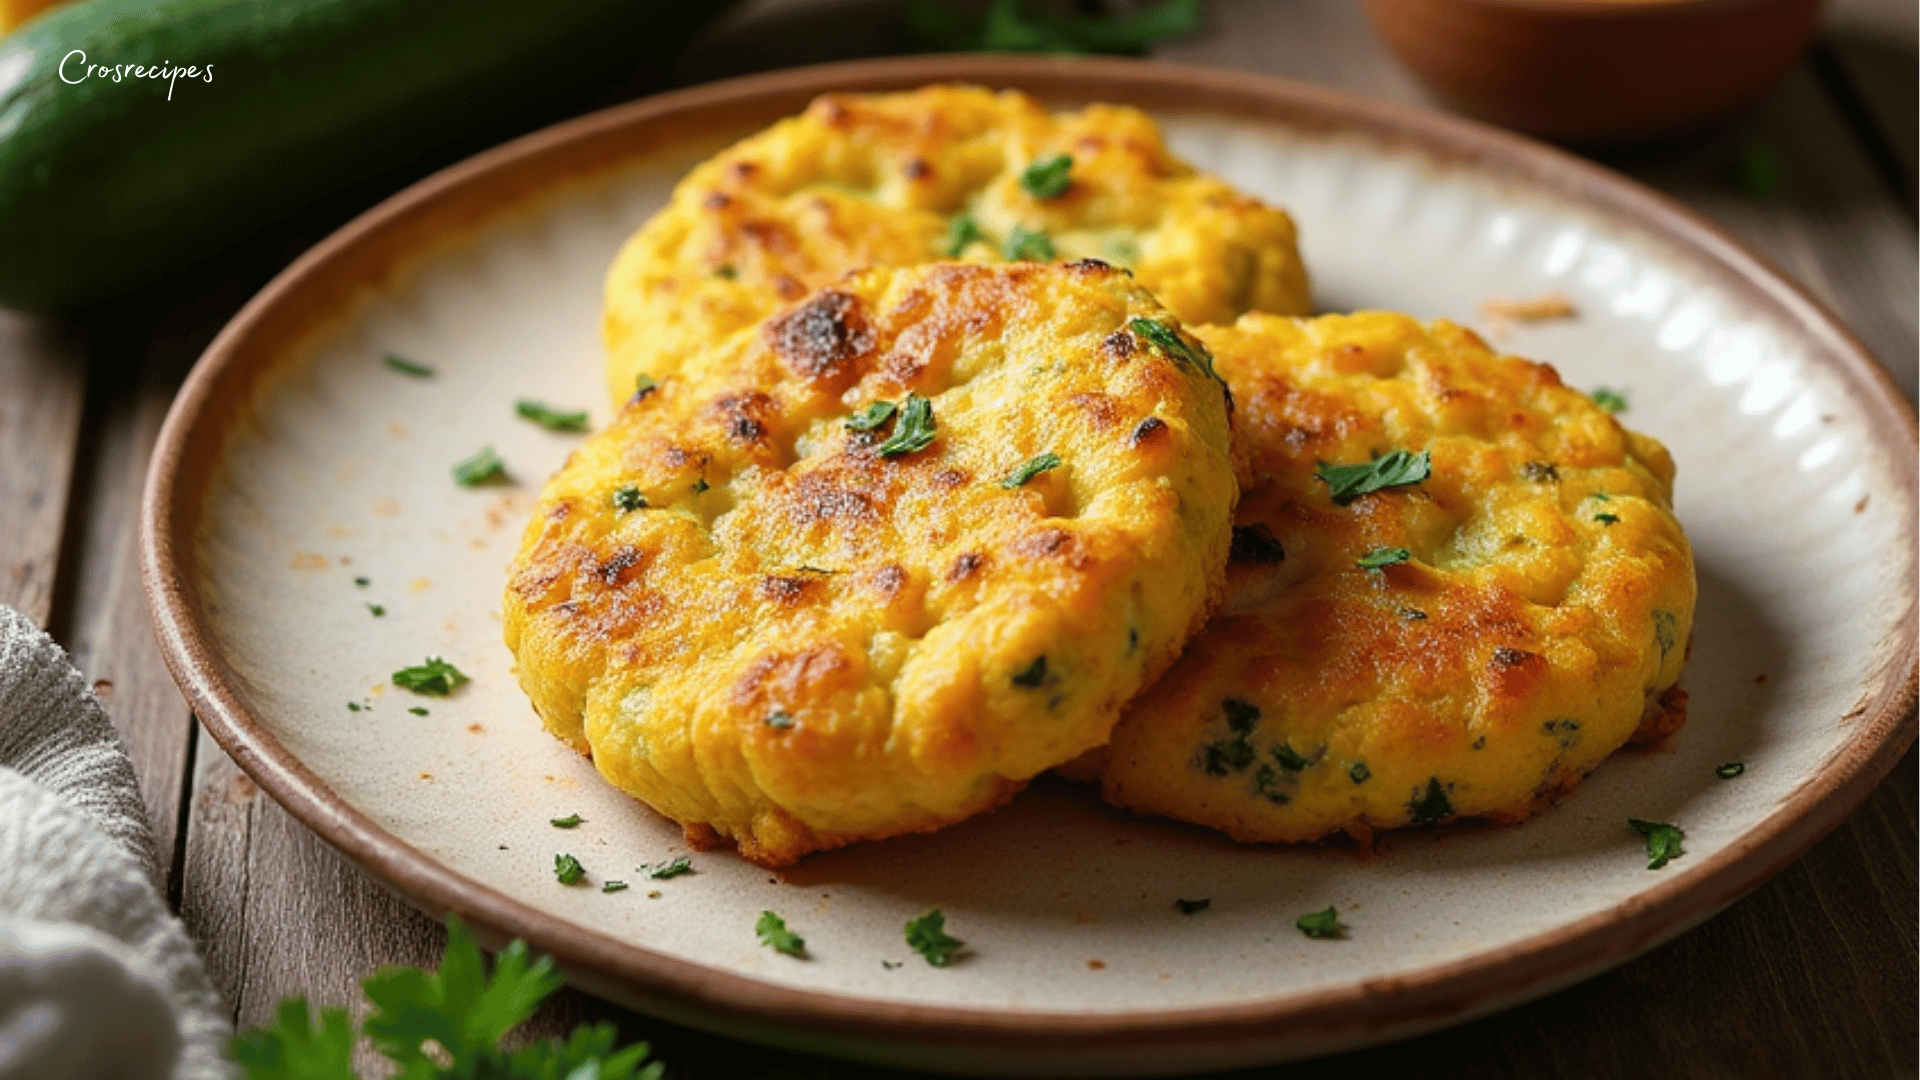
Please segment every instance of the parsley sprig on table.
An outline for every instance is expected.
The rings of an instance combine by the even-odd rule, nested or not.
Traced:
[[[937,0],[909,0],[906,10],[909,31],[922,50],[943,51],[1146,54],[1156,43],[1193,34],[1201,25],[1203,14],[1202,0],[1168,0],[1112,15],[1056,15],[1017,0],[996,0],[984,13],[976,14]]]
[[[447,950],[438,971],[389,967],[362,982],[363,991],[374,1008],[358,1033],[344,1008],[321,1009],[317,1026],[304,997],[282,1000],[273,1024],[238,1035],[231,1044],[231,1054],[250,1080],[356,1080],[351,1060],[357,1036],[362,1034],[397,1067],[397,1075],[408,1080],[467,1078],[494,1080],[555,1080],[588,1076],[601,1080],[658,1080],[665,1068],[661,1063],[645,1064],[651,1048],[644,1042],[617,1049],[617,1030],[608,1022],[577,1027],[568,1040],[534,1042],[510,1054],[500,1048],[500,1040],[564,984],[549,958],[532,955],[523,941],[514,941],[497,955],[490,977],[478,944],[458,919],[450,919]]]

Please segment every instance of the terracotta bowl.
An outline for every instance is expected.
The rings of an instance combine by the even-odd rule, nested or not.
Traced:
[[[1581,144],[1617,144],[1687,134],[1732,115],[1759,98],[1803,52],[1815,32],[1820,0],[1362,0],[1367,17],[1383,39],[1445,105],[1478,118],[1558,141]]]

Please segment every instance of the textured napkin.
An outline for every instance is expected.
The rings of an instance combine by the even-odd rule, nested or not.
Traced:
[[[156,888],[160,875],[133,768],[103,708],[61,648],[21,613],[0,604],[0,1080],[214,1080],[235,1075],[222,1050],[231,1027],[191,940]]]

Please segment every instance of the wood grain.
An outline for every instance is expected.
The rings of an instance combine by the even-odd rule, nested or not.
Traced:
[[[1914,1075],[1916,1051],[1915,757],[1911,752],[1864,807],[1796,865],[1714,920],[1638,961],[1542,1001],[1434,1035],[1305,1064],[1284,1075],[1421,1077],[1862,1076]],[[358,1005],[357,980],[384,963],[433,963],[444,944],[444,933],[351,868],[256,790],[201,730],[189,798],[180,908],[242,1025],[260,1023],[283,994]],[[1914,390],[1914,241],[1912,226],[1820,81],[1803,68],[1752,116],[1708,141],[1616,162],[1733,229],[1829,301]],[[1163,51],[1170,58],[1309,79],[1392,100],[1423,103],[1425,93],[1375,42],[1356,9],[1342,0],[1224,0],[1203,37]],[[611,1018],[629,1038],[652,1038],[676,1080],[760,1080],[763,1076],[879,1078],[881,1071],[782,1054],[681,1029],[567,991],[528,1025],[528,1037],[561,1034],[583,1019]],[[118,603],[108,527],[91,519],[117,513],[106,470],[95,468],[87,483],[86,605]],[[787,12],[772,40],[786,63],[848,55],[845,5],[823,4],[817,21]],[[1726,179],[1731,157],[1755,139],[1781,148],[1790,168],[1786,191],[1771,203],[1748,202]],[[141,429],[139,394],[103,409],[95,460],[133,463]],[[151,645],[123,614],[85,616],[88,657],[133,656]],[[734,47],[723,37],[702,47],[741,70],[774,54]],[[29,549],[0,519],[0,559]],[[126,712],[130,729],[171,729],[162,709],[158,720]],[[10,497],[21,469],[0,466],[0,497]],[[50,547],[40,526],[40,550],[58,551],[58,514]],[[23,382],[0,367],[0,393]],[[11,428],[0,428],[0,452],[12,453]],[[805,41],[809,26],[827,27],[826,40]],[[53,562],[35,578],[50,595]]]
[[[52,610],[73,466],[78,454],[87,373],[81,341],[73,330],[42,319],[0,309],[0,602],[18,609],[44,627]]]

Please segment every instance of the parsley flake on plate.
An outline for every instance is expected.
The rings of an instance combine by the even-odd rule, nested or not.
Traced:
[[[373,617],[381,617],[385,615],[386,609],[381,605],[373,603],[367,603],[366,606]]]
[[[427,378],[436,375],[435,369],[390,352],[384,355],[383,360],[386,367],[395,372],[417,378]]]
[[[1004,489],[1012,489],[1021,487],[1036,476],[1060,466],[1061,460],[1056,453],[1046,452],[1028,460],[1017,467],[998,483]]]
[[[1187,915],[1191,915],[1208,910],[1212,904],[1210,898],[1193,900],[1183,899],[1176,899],[1175,906],[1180,913]]]
[[[783,954],[798,958],[806,958],[804,938],[790,931],[783,918],[771,911],[763,911],[756,924],[755,930],[761,944]]]
[[[961,213],[950,219],[942,250],[947,258],[959,258],[971,244],[988,240],[971,214]]]
[[[411,714],[419,716],[425,716],[429,715],[429,710],[421,706],[411,706],[407,711]]]
[[[931,445],[937,435],[937,424],[934,418],[930,400],[910,393],[903,401],[892,435],[875,448],[877,454],[883,458],[915,453]]]
[[[617,880],[608,880],[602,883],[601,891],[604,893],[612,893],[622,891],[629,887],[628,882]]]
[[[1362,496],[1391,487],[1411,485],[1426,480],[1431,474],[1430,454],[1424,451],[1417,455],[1401,450],[1395,450],[1372,461],[1353,465],[1330,465],[1323,463],[1316,465],[1316,476],[1328,485],[1331,498],[1338,505],[1345,506]]]
[[[1062,153],[1049,158],[1037,160],[1028,165],[1021,175],[1021,186],[1031,196],[1040,200],[1049,200],[1064,194],[1072,185],[1071,170],[1074,162],[1071,155]]]
[[[1047,232],[1043,229],[1029,230],[1017,224],[1008,235],[1003,245],[1002,257],[1008,261],[1047,261],[1056,257],[1056,250]]]
[[[1331,906],[1323,911],[1306,913],[1296,920],[1296,928],[1306,936],[1313,939],[1328,940],[1342,939],[1345,935],[1346,927],[1339,923],[1336,908]]]
[[[550,431],[576,433],[587,432],[589,424],[588,410],[563,411],[538,400],[521,399],[516,402],[516,412],[520,417],[533,421]]]
[[[1623,392],[1606,387],[1598,387],[1588,395],[1596,405],[1607,412],[1616,414],[1626,411],[1629,407],[1629,401]]]
[[[939,909],[933,909],[913,919],[908,920],[903,928],[907,944],[924,957],[930,966],[947,967],[964,943],[946,934],[944,915]]]
[[[452,468],[453,477],[460,486],[469,488],[507,479],[505,464],[493,447],[487,446],[472,456],[457,463]]]
[[[1730,780],[1743,774],[1746,767],[1742,762],[1728,762],[1718,766],[1715,771],[1717,777],[1723,780]]]
[[[564,817],[550,819],[550,823],[553,827],[565,829],[572,829],[585,822],[585,819],[576,812]]]
[[[894,970],[904,965],[900,962],[889,961],[882,959],[881,966],[886,970]]]
[[[359,576],[354,579],[354,583],[356,587],[363,588],[369,587],[371,583],[371,579],[364,576]]]
[[[651,879],[660,880],[667,880],[693,872],[690,856],[680,856],[666,863],[657,865],[644,863],[639,869]]]
[[[1412,558],[1408,549],[1399,547],[1375,547],[1357,560],[1357,566],[1363,569],[1376,570],[1392,565],[1407,562]]]
[[[392,674],[391,679],[396,686],[423,695],[441,697],[448,696],[456,688],[471,680],[451,664],[438,657],[429,657],[423,664],[400,669]]]
[[[1683,831],[1675,825],[1630,818],[1627,825],[1645,838],[1648,857],[1647,869],[1654,870],[1663,867],[1672,859],[1684,854],[1682,846]]]
[[[554,874],[559,884],[570,886],[576,884],[584,878],[585,870],[580,861],[573,855],[562,853],[555,856]]]

